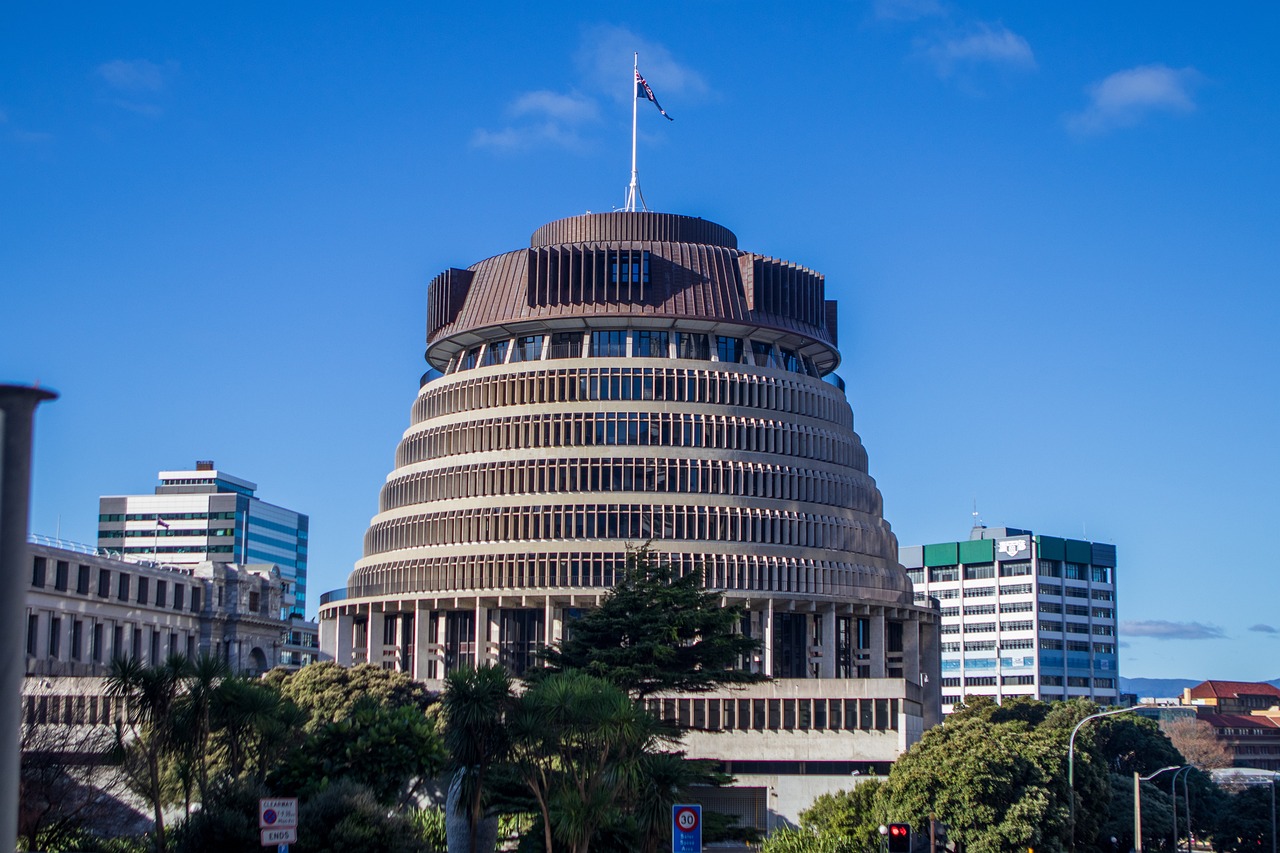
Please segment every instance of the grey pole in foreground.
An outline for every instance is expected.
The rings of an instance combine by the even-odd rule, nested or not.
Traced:
[[[20,697],[24,666],[24,630],[25,591],[23,581],[27,555],[33,424],[34,409],[41,402],[55,399],[58,395],[52,391],[28,386],[0,385],[0,603],[0,624],[7,624],[10,637],[1,647],[9,650],[0,655],[0,734],[0,848],[11,847],[17,838],[20,767]]]

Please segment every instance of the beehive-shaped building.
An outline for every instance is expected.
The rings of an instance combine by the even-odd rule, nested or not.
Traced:
[[[778,754],[765,740],[790,732],[823,732],[848,743],[834,753],[815,740],[813,763],[889,761],[938,716],[936,611],[916,606],[839,379],[835,303],[826,299],[824,276],[791,262],[741,250],[730,230],[700,218],[645,212],[576,215],[536,230],[528,247],[439,274],[428,286],[427,359],[430,363],[348,587],[321,597],[321,647],[341,663],[372,661],[434,682],[455,666],[498,660],[517,674],[535,663],[535,650],[561,636],[565,622],[596,602],[622,572],[628,547],[644,544],[685,569],[702,568],[707,584],[748,609],[740,629],[761,640],[762,654],[744,664],[779,680],[719,696],[671,697],[673,712],[692,725],[756,738],[749,752],[768,775],[770,761],[801,762],[810,748],[795,742]],[[715,736],[703,752],[717,757],[740,738]]]

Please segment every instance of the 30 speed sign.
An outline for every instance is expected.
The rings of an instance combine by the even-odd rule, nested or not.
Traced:
[[[696,804],[675,804],[672,810],[673,827],[672,846],[673,853],[701,853],[702,849],[701,824],[701,806]]]

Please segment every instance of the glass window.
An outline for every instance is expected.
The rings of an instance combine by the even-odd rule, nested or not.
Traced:
[[[512,353],[511,361],[514,363],[519,362],[536,361],[541,360],[544,337],[540,335],[519,337],[515,341],[515,347]]]
[[[465,352],[458,367],[459,370],[468,370],[474,368],[478,362],[480,351],[480,347],[474,347]]]
[[[686,359],[710,360],[709,337],[704,334],[676,333],[677,358]]]
[[[567,358],[581,358],[583,338],[582,334],[575,332],[569,333],[556,333],[552,335],[550,357],[554,359]]]
[[[668,357],[669,332],[663,331],[647,331],[635,331],[634,346],[634,356],[639,357],[664,358]]]
[[[486,348],[483,361],[484,366],[504,364],[509,346],[509,341],[504,340],[489,343]]]
[[[717,336],[717,357],[719,361],[729,363],[742,363],[744,359],[743,341],[738,338],[722,336]]]
[[[604,330],[591,332],[591,356],[596,357],[626,357],[626,332],[622,330]],[[558,356],[553,353],[553,357],[565,357]]]

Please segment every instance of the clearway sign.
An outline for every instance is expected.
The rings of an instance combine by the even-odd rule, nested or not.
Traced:
[[[261,798],[259,805],[259,825],[261,829],[296,827],[298,822],[298,798]]]

